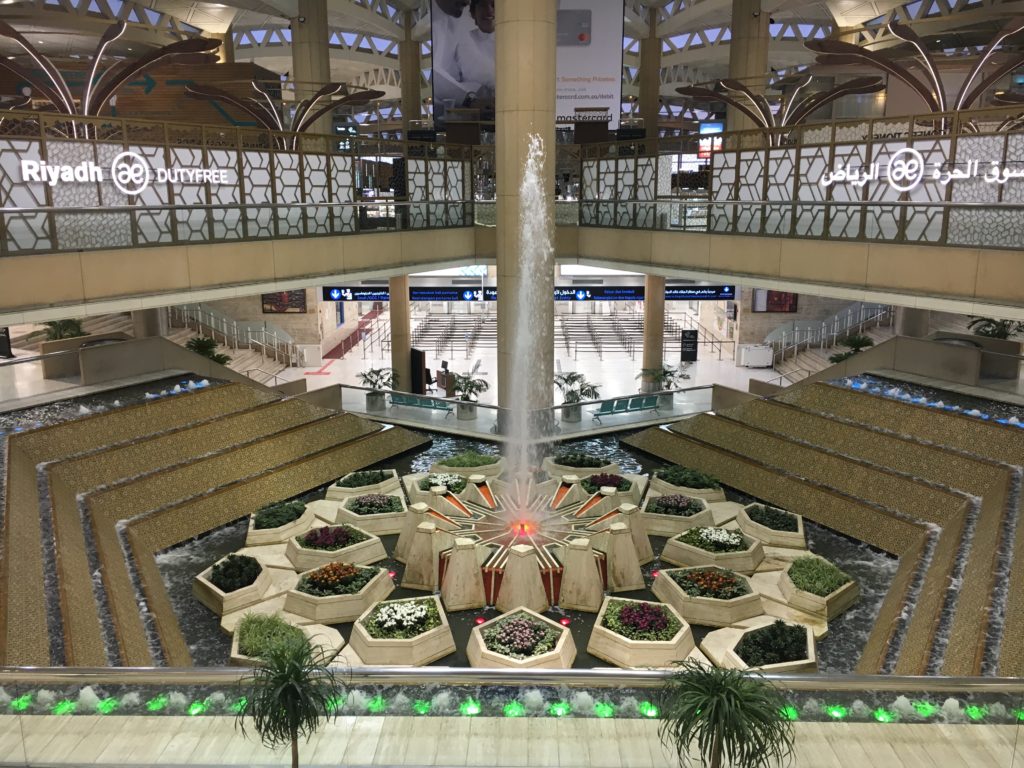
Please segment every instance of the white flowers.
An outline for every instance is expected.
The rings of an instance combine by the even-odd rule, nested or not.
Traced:
[[[461,476],[453,473],[438,473],[429,475],[429,479],[431,486],[442,486],[449,487],[460,484],[463,480]]]
[[[739,533],[720,528],[706,527],[699,529],[697,534],[700,539],[710,544],[724,545],[730,547],[742,546],[744,542],[743,536]]]
[[[380,605],[375,618],[375,623],[382,629],[411,629],[421,624],[427,617],[428,612],[426,603],[419,601],[411,601]]]

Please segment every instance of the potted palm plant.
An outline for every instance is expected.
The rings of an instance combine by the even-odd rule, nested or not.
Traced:
[[[663,365],[653,368],[644,368],[635,378],[641,381],[641,392],[649,393],[660,392],[658,403],[659,407],[671,408],[673,404],[673,393],[665,391],[674,388],[680,379],[689,377],[683,372],[668,366]]]
[[[598,385],[589,382],[583,374],[576,372],[557,374],[553,380],[563,397],[563,403],[570,407],[562,408],[562,420],[568,422],[577,422],[581,421],[582,409],[581,402],[587,400],[597,400],[600,396]]]
[[[794,733],[792,724],[784,715],[786,703],[779,691],[763,677],[746,671],[711,667],[688,659],[680,664],[677,672],[669,678],[663,691],[659,735],[663,744],[677,752],[681,765],[692,766],[691,747],[696,747],[702,765],[712,768],[760,768],[788,762],[794,751]]]
[[[489,385],[487,381],[481,378],[474,378],[471,373],[461,375],[455,374],[453,389],[458,398],[457,415],[458,420],[472,420],[476,418],[476,402],[480,394],[489,390]]]
[[[207,358],[219,365],[226,365],[233,359],[228,355],[217,352],[217,341],[211,337],[201,336],[191,338],[187,341],[185,346],[189,351]]]
[[[366,411],[371,412],[381,412],[386,409],[385,390],[393,390],[398,383],[397,373],[391,368],[372,368],[357,374],[357,378],[362,385],[374,391],[366,392]]]
[[[328,666],[328,659],[319,651],[315,651],[304,637],[303,640],[289,640],[276,645],[263,657],[263,664],[254,668],[251,676],[241,681],[245,688],[243,703],[235,721],[245,734],[245,721],[250,719],[264,746],[271,749],[290,744],[292,768],[299,767],[298,740],[301,735],[308,740],[328,718],[335,716],[341,690],[334,670]]]

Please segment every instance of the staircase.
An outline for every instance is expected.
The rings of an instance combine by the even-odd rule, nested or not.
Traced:
[[[227,355],[232,358],[226,367],[241,373],[256,382],[270,386],[280,383],[279,374],[288,367],[285,363],[266,357],[259,351],[245,348],[235,349],[219,343],[215,351]],[[180,346],[186,346],[189,340],[202,335],[189,328],[170,328],[166,338]]]
[[[1024,526],[1018,526],[1020,465],[1024,462],[1024,438],[1020,429],[822,383],[792,386],[774,400],[755,400],[713,415],[704,414],[676,423],[669,429],[651,429],[626,439],[625,443],[660,457],[714,474],[732,488],[790,509],[815,522],[899,557],[899,569],[877,614],[856,670],[863,673],[970,675],[985,674],[1017,675],[1024,671],[1024,638],[1002,628],[1018,626],[1024,613]]]

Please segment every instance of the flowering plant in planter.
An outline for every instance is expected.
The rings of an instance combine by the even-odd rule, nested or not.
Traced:
[[[441,619],[433,599],[380,603],[361,623],[371,637],[377,639],[410,639],[441,625]]]
[[[557,629],[520,612],[503,618],[482,632],[485,646],[488,650],[516,659],[524,659],[547,653],[555,648],[561,634]]]
[[[231,554],[213,567],[209,581],[222,592],[229,593],[252,585],[259,576],[262,569],[258,561],[250,556]]]
[[[350,564],[334,562],[323,566],[307,574],[301,578],[296,588],[300,592],[318,597],[328,597],[340,595],[356,594],[379,573],[379,569],[375,568],[361,567]]]
[[[341,526],[331,526],[316,528],[302,535],[296,537],[296,541],[302,548],[332,551],[339,550],[355,544],[367,541],[369,537],[350,526],[343,525]]]
[[[385,481],[392,477],[392,473],[382,470],[365,470],[355,472],[339,480],[336,484],[338,487],[351,488],[356,488],[368,485],[375,485]]]
[[[357,515],[368,515],[397,513],[403,511],[402,502],[398,497],[384,494],[367,494],[355,498],[347,503],[346,508]]]
[[[618,491],[622,492],[627,491],[632,487],[632,482],[620,475],[607,473],[600,473],[589,476],[582,481],[583,488],[589,493],[596,493],[603,487],[613,487]]]
[[[465,490],[468,481],[460,475],[449,473],[438,473],[431,474],[419,481],[418,486],[421,491],[429,491],[431,487],[439,486],[443,486],[451,493],[457,494]]]
[[[735,652],[748,666],[759,667],[775,664],[796,661],[807,658],[808,654],[806,629],[801,626],[789,625],[779,619],[769,625],[745,634],[736,647]]]
[[[681,587],[686,594],[692,596],[725,600],[729,600],[749,594],[750,590],[745,580],[739,577],[731,571],[724,569],[710,567],[693,569],[682,571],[672,571],[668,574],[672,580]]]
[[[752,505],[746,509],[746,513],[750,520],[767,528],[778,531],[797,532],[799,528],[796,517],[784,510],[766,505]]]
[[[257,511],[254,517],[254,529],[261,530],[277,528],[295,521],[305,512],[306,504],[300,501],[290,501],[269,505]]]
[[[662,605],[655,603],[618,600],[611,599],[601,621],[603,626],[631,640],[648,641],[667,641],[672,639],[682,626],[678,619]]]
[[[646,512],[650,513],[684,517],[689,517],[702,511],[705,507],[699,500],[679,494],[671,494],[663,496],[651,498],[646,508]]]
[[[692,528],[677,537],[676,539],[684,543],[712,553],[739,552],[748,549],[750,546],[741,533],[713,527]]]

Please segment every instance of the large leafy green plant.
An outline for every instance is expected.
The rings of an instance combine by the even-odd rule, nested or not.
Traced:
[[[186,349],[207,358],[216,363],[222,365],[226,365],[230,362],[232,358],[225,354],[216,352],[217,342],[211,337],[198,336],[190,339],[186,343]]]
[[[976,316],[970,316],[971,319],[967,327],[976,335],[992,338],[1007,339],[1024,332],[1024,322]]]
[[[834,354],[829,357],[829,362],[834,364],[842,362],[854,356],[864,349],[874,345],[874,341],[866,335],[852,334],[839,341],[840,345],[846,347],[846,351]]]
[[[300,737],[309,738],[330,718],[336,714],[336,705],[341,689],[334,670],[328,667],[326,657],[319,651],[314,651],[308,642],[294,640],[280,643],[272,647],[263,657],[263,665],[254,669],[251,676],[243,680],[245,705],[239,712],[236,722],[245,734],[245,724],[250,721],[266,748],[274,749],[290,743],[292,768],[299,768],[298,741]]]
[[[554,378],[554,383],[563,397],[564,404],[572,404],[587,400],[597,400],[600,396],[598,386],[588,381],[583,374],[576,372],[557,374]]]
[[[662,365],[659,367],[642,369],[635,379],[647,382],[662,391],[674,388],[679,380],[686,377],[683,372],[668,366]]]
[[[478,395],[489,390],[489,383],[485,380],[481,378],[475,378],[471,374],[454,375],[454,383],[452,389],[458,395],[460,400],[467,402],[472,402],[476,400]]]
[[[391,368],[372,368],[357,374],[357,378],[363,386],[376,390],[393,390],[398,384],[398,376],[395,370]]]
[[[47,340],[57,340],[81,337],[87,335],[83,327],[81,320],[75,319],[67,319],[63,320],[51,321],[43,323]]]
[[[677,672],[669,678],[662,692],[662,718],[659,733],[662,743],[677,752],[681,766],[692,766],[691,747],[695,747],[703,765],[713,768],[765,768],[777,764],[787,764],[793,755],[794,737],[792,724],[783,716],[784,701],[779,691],[763,678],[747,671],[710,667],[692,660],[681,663]]]

